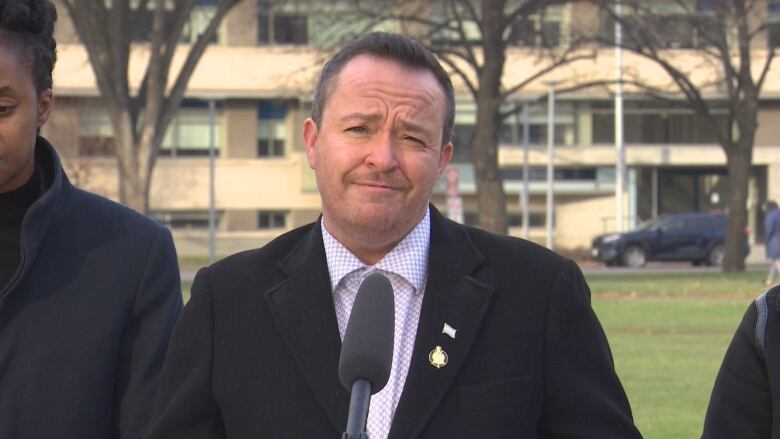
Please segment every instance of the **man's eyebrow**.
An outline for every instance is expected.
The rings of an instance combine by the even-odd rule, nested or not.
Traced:
[[[402,128],[410,131],[428,134],[431,132],[427,126],[410,121],[406,120],[399,120],[399,124]]]
[[[382,115],[378,113],[370,113],[352,112],[354,113],[349,113],[341,117],[339,121],[346,122],[354,120],[358,120],[368,122],[374,122],[382,119]]]
[[[0,95],[7,95],[12,94],[15,92],[14,91],[10,86],[4,85],[6,86],[0,86]]]
[[[372,122],[381,121],[384,116],[379,113],[371,113],[353,112],[345,115],[340,118],[341,122],[359,121],[362,122]],[[430,130],[426,125],[418,124],[418,123],[406,120],[399,120],[398,123],[401,128],[413,132],[425,134],[430,134]]]

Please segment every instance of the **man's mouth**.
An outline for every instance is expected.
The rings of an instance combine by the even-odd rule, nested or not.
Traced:
[[[396,186],[390,185],[382,183],[374,182],[354,182],[353,184],[360,186],[368,187],[371,188],[391,190],[400,190],[403,188]]]

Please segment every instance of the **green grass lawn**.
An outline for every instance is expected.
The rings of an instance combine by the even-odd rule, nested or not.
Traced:
[[[609,338],[617,370],[631,402],[636,424],[646,439],[686,439],[699,437],[712,385],[726,349],[748,305],[761,292],[765,271],[751,271],[742,273],[725,274],[716,272],[687,273],[586,274],[593,296],[593,306]],[[182,284],[185,303],[189,298],[191,283]]]
[[[182,292],[183,300],[185,304],[189,301],[190,296],[190,292],[192,283],[190,282],[182,282]]]
[[[652,273],[617,275],[611,274],[587,274],[593,294],[593,305],[608,336],[618,371],[631,403],[636,423],[646,439],[700,438],[705,411],[714,380],[726,349],[749,303],[761,290],[765,272],[750,272],[730,274],[708,272],[704,273]]]

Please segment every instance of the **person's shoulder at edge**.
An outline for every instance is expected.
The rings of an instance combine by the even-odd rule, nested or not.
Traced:
[[[483,255],[488,260],[495,260],[532,270],[537,273],[553,274],[557,272],[568,262],[574,263],[565,257],[537,243],[518,237],[493,233],[474,227],[461,224],[456,225],[462,229],[466,237]]]
[[[70,221],[77,221],[86,227],[99,227],[102,231],[113,230],[143,235],[156,233],[162,229],[168,229],[165,225],[131,208],[97,194],[79,188],[73,187],[72,192],[62,209],[55,215]]]
[[[314,222],[299,227],[282,234],[261,247],[245,250],[228,256],[202,269],[208,271],[212,277],[244,275],[258,275],[258,270],[247,270],[248,267],[262,267],[264,272],[269,272],[268,267],[276,267],[297,247],[304,244],[304,239],[311,238],[309,234],[314,228],[319,226],[319,222]]]

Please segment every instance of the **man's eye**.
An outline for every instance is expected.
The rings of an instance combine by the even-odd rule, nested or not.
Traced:
[[[10,113],[12,109],[12,107],[7,105],[0,105],[0,115],[4,115]]]
[[[425,142],[415,137],[411,136],[406,136],[402,139],[406,142],[417,144],[423,146],[425,145]]]
[[[346,129],[345,131],[350,133],[357,134],[364,134],[368,133],[368,131],[366,127],[362,126],[357,126],[355,127],[351,127]]]

